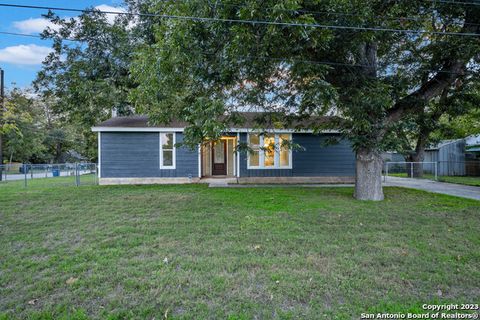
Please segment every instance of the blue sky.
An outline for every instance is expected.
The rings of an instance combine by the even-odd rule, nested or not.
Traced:
[[[12,88],[12,83],[19,87],[28,87],[35,78],[37,73],[41,68],[41,62],[50,50],[51,42],[33,38],[0,34],[0,68],[5,69],[5,84],[7,88]],[[45,22],[40,19],[45,10],[0,7],[0,31],[34,34],[40,33],[45,25]],[[0,3],[6,3],[26,5],[47,6],[74,8],[81,8],[101,6],[105,9],[109,6],[117,7],[123,2],[120,0],[78,0],[74,1],[60,0],[0,0]],[[73,17],[76,13],[58,12],[63,16]]]

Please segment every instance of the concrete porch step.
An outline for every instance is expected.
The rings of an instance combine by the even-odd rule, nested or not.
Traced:
[[[200,179],[200,183],[208,183],[210,188],[211,187],[228,187],[229,184],[236,184],[238,183],[236,178],[234,177],[220,177],[222,178],[214,177],[207,177],[205,178]]]

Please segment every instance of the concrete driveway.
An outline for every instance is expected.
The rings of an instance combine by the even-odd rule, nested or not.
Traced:
[[[391,177],[389,176],[384,183],[384,186],[394,186],[410,188],[422,190],[430,192],[456,196],[471,199],[480,200],[480,187],[470,186],[455,184],[440,182],[424,179],[415,179],[409,178]]]

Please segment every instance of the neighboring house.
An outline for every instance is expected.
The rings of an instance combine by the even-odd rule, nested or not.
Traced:
[[[103,122],[92,128],[93,132],[98,132],[98,155],[100,184],[130,184],[207,182],[214,178],[222,178],[229,182],[248,183],[345,183],[354,181],[355,167],[355,155],[348,141],[338,139],[338,144],[327,144],[333,138],[340,138],[337,132],[327,132],[317,135],[308,130],[298,130],[291,128],[265,130],[266,134],[260,134],[260,130],[255,130],[255,119],[260,113],[243,113],[246,121],[242,126],[233,126],[216,142],[206,142],[194,150],[175,145],[183,141],[183,133],[186,123],[174,122],[159,126],[150,126],[146,116],[115,117]],[[303,147],[302,149],[280,148],[283,140],[288,140]],[[239,151],[236,147],[240,143],[248,143],[253,152]]]
[[[423,169],[424,173],[434,174],[435,170],[435,162],[437,167],[437,174],[440,176],[478,176],[480,173],[480,135],[478,136],[471,136],[464,139],[443,140],[436,144],[432,145],[425,149]],[[381,155],[385,162],[405,162],[404,156],[397,152],[387,152]],[[400,171],[404,172],[410,168],[408,164],[404,165],[400,164],[391,164],[389,167],[390,172]]]
[[[425,155],[424,162],[437,162],[437,173],[441,176],[462,176],[466,174],[465,163],[465,139],[456,139],[454,140],[444,140],[435,145],[428,147],[425,151]]]
[[[465,139],[466,143],[466,149],[467,155],[470,157],[468,158],[473,160],[477,159],[480,159],[480,135],[474,135],[470,136]]]

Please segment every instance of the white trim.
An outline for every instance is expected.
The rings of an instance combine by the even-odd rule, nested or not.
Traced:
[[[176,149],[175,145],[176,141],[176,134],[173,132],[159,132],[159,158],[160,162],[159,164],[160,169],[171,170],[177,169],[176,168]],[[172,161],[173,165],[171,166],[164,166],[163,163],[163,146],[161,136],[163,134],[172,134],[173,139],[172,156]],[[167,149],[168,152],[171,149]]]
[[[198,146],[198,177],[201,178],[202,174],[202,148],[200,143]]]
[[[236,159],[236,176],[239,177],[240,177],[240,152],[238,148],[238,147],[240,143],[240,133],[237,132],[237,142]]]
[[[292,155],[293,153],[291,149],[289,151],[289,166],[284,167],[280,167],[283,168],[292,169],[293,167],[293,157]],[[290,142],[294,141],[293,140],[293,136],[294,135],[290,134]],[[280,164],[280,160],[279,158],[279,162]]]
[[[248,151],[247,158],[247,169],[259,169],[263,170],[282,169],[292,169],[292,148],[289,149],[289,166],[280,166],[280,156],[279,152],[276,148],[279,143],[279,134],[285,134],[283,133],[274,133],[275,148],[274,162],[274,166],[265,167],[265,151],[261,149],[264,147],[264,138],[263,134],[259,134],[259,166],[251,166],[249,161],[250,157],[250,153]],[[247,136],[247,142],[250,146],[250,133]],[[292,135],[290,132],[290,141],[292,141]],[[253,133],[256,134],[258,133]]]
[[[98,178],[101,178],[101,132],[98,132],[98,140],[97,138],[98,146]]]
[[[183,132],[185,128],[170,128],[160,127],[156,128],[152,127],[92,127],[92,131],[95,132],[160,132],[164,133],[173,132]]]
[[[235,133],[238,132],[257,133],[261,133],[265,132],[270,133],[281,133],[300,132],[313,132],[313,130],[305,130],[285,129],[261,129],[243,128],[230,128],[225,130]]]
[[[228,139],[225,139],[226,153],[225,162],[226,170],[226,174],[228,177],[228,165],[229,161],[228,163],[229,146]]]
[[[183,132],[185,128],[152,127],[92,127],[92,132],[165,132]],[[229,128],[224,131],[230,133],[242,133],[246,132],[259,133],[265,132],[270,133],[313,133],[313,130],[306,130],[284,129],[264,129],[238,128]],[[339,130],[323,130],[318,133],[339,133]]]

